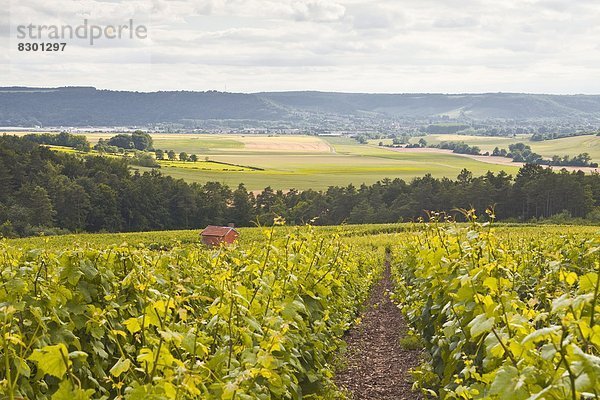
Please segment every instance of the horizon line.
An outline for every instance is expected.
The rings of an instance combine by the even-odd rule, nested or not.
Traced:
[[[0,92],[4,91],[21,89],[26,90],[49,90],[72,89],[92,89],[96,91],[124,92],[148,94],[157,93],[171,93],[175,92],[190,93],[213,93],[232,94],[255,95],[273,93],[310,93],[337,94],[380,95],[442,95],[451,96],[474,95],[533,95],[556,96],[600,96],[600,93],[563,93],[541,92],[525,92],[503,91],[463,92],[371,92],[349,91],[331,91],[310,89],[298,90],[253,91],[246,92],[226,91],[211,89],[200,90],[196,89],[180,89],[158,90],[147,91],[141,90],[112,89],[106,88],[98,88],[94,86],[0,86]]]

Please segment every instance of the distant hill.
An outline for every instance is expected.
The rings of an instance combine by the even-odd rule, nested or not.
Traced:
[[[529,120],[560,119],[584,121],[600,121],[600,95],[550,95],[495,93],[485,94],[369,94],[310,92],[269,92],[248,94],[215,92],[166,91],[153,93],[100,90],[90,87],[39,88],[14,87],[0,88],[0,126],[112,126],[145,125],[161,123],[185,123],[191,121],[224,120],[273,121],[317,121],[325,115],[337,118],[388,119],[418,119],[443,116],[476,120],[502,119],[507,120]]]
[[[390,117],[417,118],[447,115],[451,117],[462,116],[473,119],[534,119],[557,118],[600,118],[600,95],[591,96],[587,95],[549,95],[498,93],[482,94],[357,94],[314,92],[282,92],[280,93],[257,93],[261,98],[268,99],[280,105],[309,111],[345,114],[375,113]]]
[[[149,93],[101,90],[85,87],[40,89],[22,88],[0,88],[0,126],[110,126],[141,125],[168,122],[179,122],[190,119],[204,120],[209,119],[244,119],[275,120],[283,118],[280,111],[268,101],[255,95],[213,92],[159,92]]]

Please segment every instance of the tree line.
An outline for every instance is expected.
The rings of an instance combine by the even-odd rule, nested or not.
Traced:
[[[118,134],[108,139],[104,139],[100,138],[94,148],[94,150],[101,152],[114,153],[120,152],[127,150],[149,151],[153,150],[153,140],[151,135],[140,130],[137,130],[130,134]]]
[[[76,135],[63,131],[58,134],[48,133],[35,133],[24,135],[24,138],[39,144],[58,146],[70,147],[80,151],[88,152],[91,148],[90,144],[85,135]]]
[[[408,182],[401,179],[384,179],[372,185],[330,187],[326,190],[284,191],[267,188],[255,195],[242,184],[234,188],[215,182],[196,184],[174,179],[155,170],[143,173],[129,171],[126,159],[76,155],[53,151],[24,138],[5,135],[0,138],[0,219],[0,235],[8,237],[70,232],[135,231],[201,228],[209,224],[226,224],[232,222],[239,226],[251,226],[257,223],[270,224],[276,216],[281,216],[290,224],[301,224],[311,221],[323,225],[335,225],[345,223],[380,223],[413,220],[426,216],[426,210],[451,212],[455,209],[473,207],[482,212],[492,205],[499,220],[527,221],[565,213],[574,217],[598,217],[600,213],[600,175],[562,171],[555,172],[533,164],[524,166],[514,178],[503,172],[475,177],[465,169],[455,179],[437,178],[427,175]]]
[[[561,156],[555,155],[549,160],[545,159],[540,155],[532,151],[530,146],[520,142],[518,143],[510,144],[508,150],[495,147],[491,154],[488,152],[482,153],[478,146],[471,146],[463,142],[447,141],[442,141],[440,144],[428,146],[430,147],[451,150],[455,153],[462,154],[506,157],[511,159],[515,162],[554,166],[564,166],[587,167],[598,168],[598,163],[593,162],[589,153],[582,153],[572,157],[568,155]]]
[[[492,153],[493,156],[501,156],[510,158],[515,162],[521,162],[554,166],[566,166],[589,167],[598,168],[598,163],[593,162],[589,153],[582,153],[576,156],[572,157],[568,155],[561,156],[555,155],[549,160],[543,159],[542,156],[532,151],[530,146],[523,143],[509,144],[509,150],[495,148]]]

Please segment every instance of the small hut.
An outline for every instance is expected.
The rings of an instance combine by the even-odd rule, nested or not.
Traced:
[[[201,237],[202,243],[208,246],[217,246],[223,243],[231,244],[238,238],[239,234],[236,229],[232,226],[207,226],[201,233]]]

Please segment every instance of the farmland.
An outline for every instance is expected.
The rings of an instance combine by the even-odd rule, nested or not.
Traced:
[[[197,155],[199,162],[181,162],[174,160],[160,160],[161,173],[192,183],[218,182],[234,187],[243,182],[248,190],[257,192],[269,186],[275,189],[314,189],[321,190],[333,186],[372,184],[385,178],[400,178],[406,180],[429,174],[437,178],[455,178],[465,167],[475,175],[482,175],[489,171],[497,173],[502,170],[514,176],[520,165],[506,158],[457,155],[447,151],[421,151],[416,150],[400,151],[378,146],[379,140],[373,140],[366,144],[360,144],[353,139],[341,137],[241,135],[235,134],[153,134],[154,147],[163,150],[173,150],[177,155],[181,152]],[[582,152],[589,152],[593,159],[600,159],[600,138],[595,136],[582,136],[538,142],[531,142],[526,134],[512,138],[454,135],[426,135],[427,144],[438,144],[443,141],[463,141],[468,144],[479,146],[483,152],[492,151],[495,147],[506,148],[513,143],[524,142],[530,145],[534,151],[545,157],[568,154],[574,156]],[[92,145],[99,140],[109,138],[112,133],[85,133]],[[74,152],[70,149],[54,147],[58,151]],[[146,171],[151,168],[135,166],[139,171]],[[384,139],[384,143],[391,143],[391,139]],[[418,137],[411,140],[416,143]]]
[[[589,153],[592,159],[600,161],[600,137],[593,135],[576,136],[550,140],[540,141],[529,141],[530,135],[518,135],[515,137],[498,137],[476,136],[449,134],[438,134],[436,135],[427,135],[423,137],[429,144],[438,144],[444,141],[461,141],[473,146],[478,146],[482,152],[492,152],[495,147],[503,148],[507,149],[510,144],[522,142],[530,146],[533,151],[545,157],[550,158],[555,155],[568,155],[572,157],[584,152]],[[410,143],[417,142],[420,138],[413,138]]]
[[[436,177],[455,177],[464,167],[479,174],[489,170],[497,172],[503,169],[509,172],[516,172],[517,168],[491,165],[452,155],[397,154],[392,151],[374,146],[361,145],[351,139],[341,138],[329,138],[325,139],[314,137],[298,137],[270,137],[237,138],[244,143],[244,147],[228,149],[212,148],[205,154],[212,160],[247,166],[257,167],[265,171],[234,171],[224,174],[217,172],[194,173],[183,169],[171,168],[163,170],[166,174],[192,182],[204,183],[210,181],[217,181],[233,186],[243,182],[249,190],[260,190],[267,186],[277,189],[324,189],[333,185],[344,186],[350,183],[357,185],[364,183],[371,184],[384,178],[396,178],[409,179],[429,173]],[[179,140],[157,139],[154,146],[168,148],[174,146],[183,149],[193,146]]]
[[[348,328],[382,266],[383,247],[367,253],[366,244],[353,248],[339,240],[337,235],[317,235],[309,227],[280,232],[272,228],[256,231],[255,240],[229,249],[208,249],[192,244],[160,250],[128,245],[74,246],[61,250],[52,247],[24,252],[6,243],[1,243],[3,290],[0,295],[0,316],[3,321],[1,358],[6,361],[0,368],[0,394],[7,398],[24,397],[40,400],[48,395],[81,398],[192,398],[215,399],[293,398],[334,392],[329,361],[339,348],[341,335]]]
[[[347,138],[321,138],[313,136],[210,135],[154,134],[154,148],[197,155],[201,162],[176,164],[168,161],[161,162],[161,173],[190,182],[203,183],[215,181],[234,187],[243,182],[249,190],[258,191],[270,186],[275,189],[325,189],[330,186],[371,184],[385,178],[400,178],[406,180],[429,173],[435,177],[455,177],[464,167],[476,174],[483,174],[488,171],[497,172],[503,170],[514,174],[519,169],[515,166],[494,165],[450,154],[401,154],[376,146],[358,144],[355,140]],[[101,138],[106,139],[110,134],[88,133],[88,140],[93,144]],[[240,168],[202,164],[207,160],[235,165]],[[149,170],[143,167],[134,167],[142,171]],[[254,170],[243,167],[254,167]]]
[[[206,249],[198,243],[198,230],[62,236],[1,241],[2,284],[0,313],[4,322],[0,357],[6,361],[0,368],[0,391],[6,398],[42,399],[52,394],[77,398],[118,397],[127,399],[148,398],[262,399],[344,397],[332,379],[338,371],[333,359],[343,357],[342,334],[359,323],[356,314],[383,272],[385,248],[391,249],[392,289],[409,325],[428,355],[415,376],[418,387],[443,399],[458,393],[470,393],[471,398],[504,399],[512,387],[520,400],[541,392],[559,394],[558,399],[598,391],[598,324],[593,312],[598,312],[598,227],[530,226],[431,223],[317,227],[273,227],[241,228],[241,241],[227,249]],[[569,370],[580,377],[572,387]],[[515,390],[519,378],[530,383]],[[453,301],[452,314],[443,306]],[[391,329],[407,329],[395,324]]]

